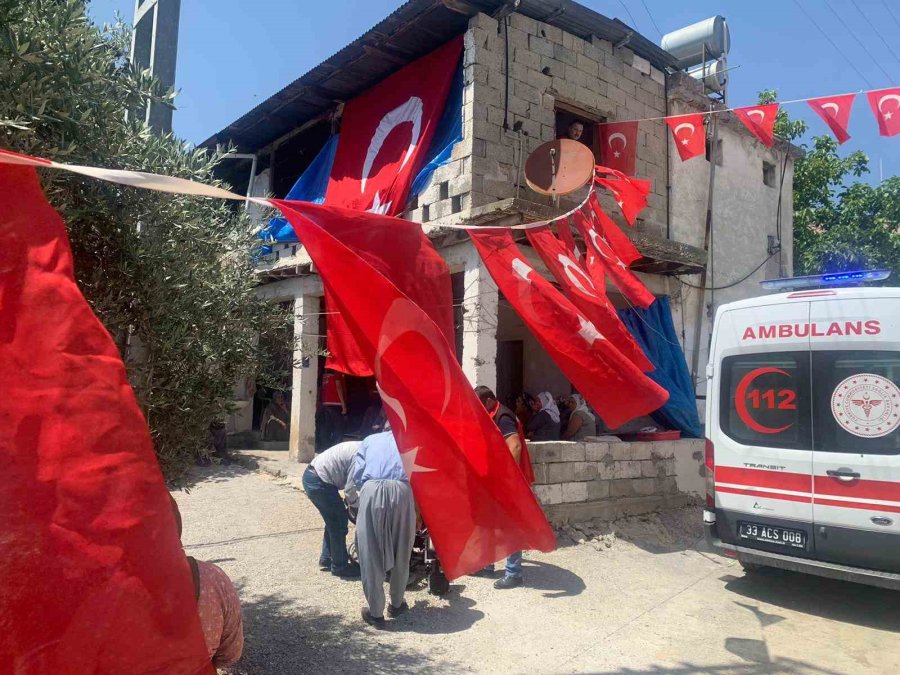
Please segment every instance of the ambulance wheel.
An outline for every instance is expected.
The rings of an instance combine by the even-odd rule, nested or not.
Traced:
[[[750,575],[757,575],[764,572],[766,566],[759,565],[759,564],[740,561],[740,565],[741,565],[745,574]]]

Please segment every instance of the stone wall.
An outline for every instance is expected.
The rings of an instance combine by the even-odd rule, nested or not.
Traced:
[[[703,487],[698,462],[702,463],[703,440],[689,440],[646,442],[602,441],[529,443],[529,448],[535,472],[535,492],[551,523],[558,524],[596,519],[606,520],[682,506],[701,495]],[[679,469],[685,473],[684,477],[677,476]]]
[[[587,117],[612,121],[655,117],[665,115],[665,75],[626,47],[615,49],[610,42],[596,38],[589,42],[549,25],[514,12],[508,29],[509,51],[508,129],[504,129],[504,106],[506,101],[505,36],[497,21],[482,13],[472,18],[465,39],[463,110],[463,139],[454,149],[452,162],[438,168],[430,185],[404,217],[420,222],[454,222],[469,209],[516,196],[535,201],[546,200],[527,188],[519,168],[526,156],[542,143],[555,138],[555,107],[559,104],[582,111]],[[666,203],[666,130],[663,121],[641,123],[635,175],[652,180],[653,192],[638,228],[665,237]],[[611,200],[605,205],[611,214],[619,212]]]

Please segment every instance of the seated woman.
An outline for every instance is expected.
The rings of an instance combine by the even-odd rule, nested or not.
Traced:
[[[566,401],[566,405],[571,411],[566,427],[562,433],[562,440],[579,441],[583,440],[587,437],[596,435],[596,418],[590,410],[583,398],[580,394],[574,393]]]
[[[560,430],[560,412],[551,394],[545,391],[540,393],[537,400],[532,399],[531,403],[534,414],[525,429],[527,439],[535,441],[544,441],[559,440]]]

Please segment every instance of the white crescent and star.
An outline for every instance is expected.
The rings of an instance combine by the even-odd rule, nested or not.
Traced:
[[[406,475],[410,477],[415,473],[423,473],[436,471],[436,469],[418,465],[416,462],[417,456],[420,450],[420,446],[416,446],[406,451],[401,451],[400,455]]]
[[[879,98],[877,105],[879,112],[881,112],[885,120],[890,120],[893,115],[893,111],[889,111],[885,112],[882,107],[882,105],[885,101],[889,101],[891,100],[896,101],[898,105],[898,109],[900,109],[900,95],[896,94],[887,94]]]
[[[764,121],[766,116],[765,111],[758,109],[753,109],[746,113],[748,117],[753,118],[757,116],[759,117],[759,121],[760,123]]]
[[[607,143],[610,148],[614,148],[612,144],[614,139],[621,139],[622,143],[621,149],[624,150],[627,146],[627,138],[623,133],[619,132],[615,132],[609,136],[607,140]],[[621,155],[621,151],[614,149],[613,157],[619,158]]]
[[[416,96],[411,96],[407,101],[385,114],[380,121],[371,139],[365,155],[361,176],[361,193],[365,193],[367,182],[376,158],[388,136],[394,128],[405,123],[412,123],[412,129],[410,142],[401,162],[400,169],[409,161],[419,142],[422,127],[423,105],[422,99]],[[380,196],[376,193],[375,202],[369,210],[374,213],[386,213],[391,203],[382,204]]]
[[[685,129],[689,129],[691,137],[695,133],[696,129],[694,124],[685,122],[677,125],[674,129],[674,135],[677,136],[680,130]],[[688,145],[690,140],[686,138],[681,140],[682,145]]]
[[[596,298],[596,296],[593,282],[580,267],[580,266],[567,256],[563,254],[558,254],[558,260],[562,265],[565,273],[570,282],[583,294]]]
[[[827,102],[820,105],[823,110],[832,110],[833,112],[832,117],[836,117],[839,114],[840,108],[839,104],[832,102]]]
[[[588,344],[590,347],[596,341],[601,340],[599,341],[605,340],[604,336],[598,331],[594,325],[579,314],[578,319],[580,327],[578,333]]]

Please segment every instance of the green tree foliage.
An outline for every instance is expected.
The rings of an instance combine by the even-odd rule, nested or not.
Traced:
[[[869,173],[869,160],[864,152],[857,150],[845,156],[839,154],[837,141],[830,135],[813,136],[811,146],[803,145],[805,156],[796,161],[794,169],[794,262],[796,275],[815,274],[869,268],[891,269],[893,273],[891,283],[896,284],[900,275],[900,177],[892,177],[875,186],[854,179]],[[782,109],[776,122],[776,134],[794,142],[806,133],[807,127],[803,121],[792,121]],[[777,100],[776,91],[765,91],[760,94],[760,104]]]
[[[164,471],[171,478],[178,477],[197,454],[205,451],[208,423],[225,415],[232,404],[233,387],[241,378],[258,376],[257,366],[265,360],[258,337],[283,328],[288,318],[277,306],[257,299],[252,258],[254,247],[250,224],[238,206],[217,200],[182,197],[118,186],[62,172],[41,172],[46,194],[66,221],[75,257],[77,278],[86,297],[120,345],[132,383],[146,415]],[[0,0],[0,147],[72,163],[151,171],[216,184],[211,170],[221,158],[190,148],[171,135],[156,137],[140,122],[128,121],[125,113],[152,99],[170,104],[173,97],[147,74],[135,70],[127,60],[130,35],[123,25],[96,27],[86,18],[84,0]]]

